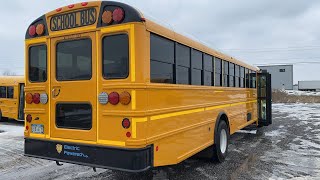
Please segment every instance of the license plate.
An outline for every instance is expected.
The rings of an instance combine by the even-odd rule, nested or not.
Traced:
[[[32,133],[37,134],[44,134],[44,126],[40,124],[33,124],[31,125],[32,129]]]

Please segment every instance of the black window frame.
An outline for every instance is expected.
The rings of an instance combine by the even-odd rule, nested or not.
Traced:
[[[48,48],[46,43],[40,43],[42,44],[33,45],[29,46],[28,51],[28,81],[31,83],[42,83],[47,82],[48,78]],[[40,47],[42,46],[45,47],[46,52],[45,57],[46,57],[45,61],[46,69],[45,67],[46,76],[45,74],[45,79],[44,79],[41,81],[35,81],[31,80],[30,76],[31,66],[31,48]]]
[[[250,88],[250,70],[246,68],[245,69],[245,80],[246,84],[245,82],[245,88]]]
[[[208,86],[214,86],[215,77],[214,72],[214,67],[215,69],[214,64],[215,64],[214,61],[214,57],[208,54],[204,53],[203,54],[203,76],[202,74],[203,81],[203,85]],[[207,81],[206,80],[207,74],[210,74],[210,83],[209,85]],[[208,58],[210,59],[207,59]]]
[[[191,48],[191,85],[195,85],[199,86],[203,85],[203,54],[204,54],[203,52],[196,49]],[[195,76],[193,76],[194,72],[197,72],[195,71],[200,71],[200,83],[198,78],[196,79],[195,80]],[[197,52],[199,56],[201,53],[201,59],[195,58],[196,57],[195,55]],[[201,63],[200,65],[198,64]]]
[[[92,44],[93,46],[92,39],[89,37],[83,37],[85,38],[77,39],[65,40],[57,42],[55,45],[55,52],[56,56],[55,67],[55,78],[58,82],[62,82],[79,81],[88,81],[92,80],[93,76],[93,59]],[[90,47],[91,59],[90,63],[91,67],[91,75],[90,79],[64,79],[62,80],[58,79],[57,75],[58,71],[58,63],[57,58],[58,53],[57,49],[58,44],[68,42],[76,41],[80,41],[81,40],[90,40],[91,45]]]
[[[0,98],[7,98],[7,86],[0,86]],[[6,88],[4,90],[2,90],[2,88]],[[5,96],[2,96],[4,94]],[[2,94],[2,93],[4,93]],[[3,92],[2,92],[3,91]]]
[[[102,47],[101,45],[102,51],[102,62],[101,60],[102,66],[102,75],[105,80],[112,80],[127,79],[129,77],[130,71],[130,41],[129,34],[125,33],[119,33],[117,34],[111,34],[107,35],[109,34],[103,36],[102,39],[101,44],[102,42]],[[127,69],[126,75],[122,77],[107,77],[105,76],[104,63],[104,59],[105,55],[104,50],[105,45],[104,40],[105,38],[114,36],[118,36],[121,35],[126,35],[128,42],[127,40],[128,46],[128,58],[127,63],[128,65],[126,69]]]
[[[223,87],[229,87],[229,62],[225,60],[221,61],[223,62]],[[227,68],[226,66],[227,64]]]
[[[175,54],[175,44],[176,42],[172,40],[162,36],[155,33],[150,33],[150,81],[151,83],[155,83],[160,84],[158,83],[169,84],[176,84],[176,71]],[[153,48],[152,43],[152,39],[153,37],[165,40],[169,42],[170,44],[172,43],[173,47],[172,45],[173,51],[170,53],[174,53],[172,55],[172,57],[170,57],[170,61],[162,59],[154,59],[152,55]],[[161,82],[153,81],[152,76],[152,62],[162,63],[173,66],[172,67],[172,79],[170,79],[170,82]]]
[[[240,66],[240,88],[245,88],[245,80],[246,82],[245,77],[245,68],[242,66]]]
[[[214,71],[215,73],[214,86],[221,87],[223,87],[223,81],[222,83],[223,79],[223,60],[219,58],[215,57],[214,58]],[[219,84],[217,84],[217,78],[219,78]],[[220,66],[217,65],[217,62],[219,62]],[[219,72],[217,71],[220,70]]]
[[[229,82],[228,86],[231,87],[235,87],[235,64],[231,62],[229,62]]]
[[[175,81],[175,84],[184,85],[190,85],[192,84],[192,80],[191,75],[192,71],[191,64],[192,48],[190,47],[177,42],[175,42],[174,55],[174,59],[175,73],[174,77]],[[179,62],[178,57],[179,56],[178,52],[178,48],[179,46],[183,48],[187,48],[188,54],[188,58],[187,60],[188,64],[184,64]],[[187,69],[188,73],[187,74],[187,82],[180,82],[180,79],[184,79],[179,77],[179,73],[180,69]]]
[[[7,98],[9,99],[13,99],[14,97],[14,87],[12,86],[7,86]],[[12,90],[12,94],[9,94],[9,90]],[[10,96],[9,97],[9,95],[10,95]]]

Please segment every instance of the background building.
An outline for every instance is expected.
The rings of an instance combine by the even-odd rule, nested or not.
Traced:
[[[278,89],[293,90],[293,65],[270,65],[266,66],[257,66],[262,70],[264,70],[270,73],[272,77],[272,89]]]
[[[320,81],[299,81],[298,84],[298,90],[303,91],[316,91],[320,92]]]

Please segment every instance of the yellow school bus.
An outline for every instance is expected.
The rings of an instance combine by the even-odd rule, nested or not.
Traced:
[[[20,121],[24,121],[24,102],[25,104],[24,95],[24,82],[25,78],[22,76],[1,76],[0,79],[0,121],[2,121],[8,119],[12,119]]]
[[[146,18],[136,9],[123,3],[107,1],[77,3],[59,8],[40,17],[30,24],[26,33],[25,49],[26,55],[26,82],[25,93],[26,97],[25,156],[54,160],[58,166],[62,162],[134,172],[140,172],[155,167],[176,164],[200,152],[209,152],[207,157],[222,162],[226,157],[228,150],[229,136],[249,125],[263,126],[271,124],[270,77],[267,73],[262,73],[255,67],[214,50],[202,44],[177,33]]]

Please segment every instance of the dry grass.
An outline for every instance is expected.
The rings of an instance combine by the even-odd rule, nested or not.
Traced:
[[[274,90],[272,96],[273,96],[272,99],[273,103],[320,103],[320,96],[310,96],[300,95],[302,96],[294,95],[288,95],[286,92],[278,90]]]

